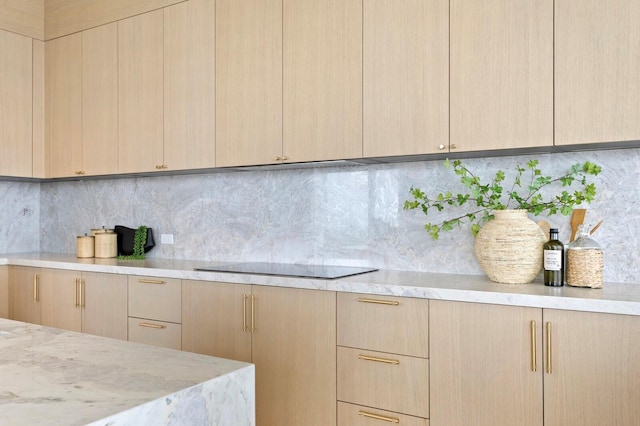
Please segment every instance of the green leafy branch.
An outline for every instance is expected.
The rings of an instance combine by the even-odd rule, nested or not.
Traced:
[[[433,210],[440,212],[465,205],[472,206],[470,211],[436,223],[428,222],[424,227],[433,239],[438,239],[441,231],[450,231],[467,221],[471,224],[471,231],[475,238],[483,224],[492,219],[494,210],[515,209],[523,209],[536,216],[545,213],[550,216],[559,213],[566,216],[572,213],[574,206],[593,201],[596,194],[596,186],[587,179],[587,175],[598,175],[601,171],[601,167],[591,162],[573,165],[564,175],[555,178],[543,174],[538,165],[538,160],[529,160],[525,166],[517,165],[515,177],[510,190],[505,192],[503,187],[506,175],[501,169],[497,171],[491,182],[485,184],[458,159],[451,162],[447,159],[444,164],[448,170],[453,164],[453,170],[467,191],[455,194],[450,191],[438,194],[434,197],[429,197],[419,188],[411,187],[410,192],[414,199],[405,201],[404,210],[421,209],[426,216]],[[564,188],[551,197],[545,198],[542,189],[555,184]],[[577,183],[581,188],[570,191],[571,186]]]

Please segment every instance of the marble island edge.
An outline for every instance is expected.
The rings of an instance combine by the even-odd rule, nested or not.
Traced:
[[[298,288],[388,296],[396,296],[543,308],[632,315],[640,315],[640,285],[625,283],[606,283],[602,289],[575,288],[566,286],[561,288],[545,287],[539,278],[528,284],[497,284],[480,275],[444,274],[424,272],[385,270],[337,279],[318,279],[218,272],[198,271],[194,268],[225,263],[212,261],[150,258],[140,261],[129,261],[113,259],[79,259],[71,254],[50,253],[0,254],[0,265],[9,265],[121,274],[150,276],[192,280]]]

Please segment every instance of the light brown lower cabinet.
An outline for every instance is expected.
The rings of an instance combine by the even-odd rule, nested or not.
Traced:
[[[41,324],[39,285],[39,280],[41,269],[29,267],[11,266],[8,273],[9,283],[8,294],[9,292],[9,303],[8,310],[10,319],[36,324]]]
[[[0,266],[0,318],[9,318],[9,271],[8,266]]]
[[[552,426],[581,425],[614,425],[629,426],[636,425],[640,414],[640,362],[640,316],[631,316],[432,300],[430,304],[431,426],[484,425],[539,425]]]
[[[338,418],[338,426],[380,426],[386,424],[398,424],[404,426],[429,426],[429,420],[422,418],[409,416],[390,411],[386,411],[369,407],[361,406],[342,402],[338,402],[337,414]]]
[[[336,292],[183,280],[182,302],[183,350],[253,362],[256,366],[256,418],[258,426],[284,426],[307,425],[328,426],[336,424]]]

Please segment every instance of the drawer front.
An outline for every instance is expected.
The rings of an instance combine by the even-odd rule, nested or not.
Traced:
[[[337,337],[338,345],[417,357],[428,358],[428,300],[410,298],[381,296],[347,293],[338,293],[337,304]]]
[[[154,277],[134,276],[130,275],[128,278],[128,316],[178,323],[181,323],[181,280]]]
[[[342,347],[337,347],[338,384],[337,389],[338,400],[425,418],[429,418],[429,372],[428,359],[404,356]]]
[[[417,417],[409,416],[403,414],[366,407],[356,405],[342,402],[338,402],[337,409],[337,426],[380,426],[386,424],[399,424],[403,426],[428,426],[430,422],[426,419]]]
[[[181,350],[181,325],[177,324],[130,317],[128,320],[128,331],[129,341],[151,345],[165,347],[173,349]]]

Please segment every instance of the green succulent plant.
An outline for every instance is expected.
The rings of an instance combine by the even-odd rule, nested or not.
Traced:
[[[147,227],[142,225],[135,230],[134,236],[133,255],[126,255],[118,256],[118,259],[125,260],[140,260],[145,259],[145,254],[144,247],[146,242],[147,236]]]
[[[433,239],[438,239],[441,231],[450,231],[467,221],[471,224],[471,231],[475,238],[483,224],[493,219],[493,211],[508,209],[523,209],[536,216],[544,213],[549,216],[559,213],[566,216],[572,213],[574,206],[592,202],[596,194],[596,185],[588,180],[588,175],[599,175],[602,167],[590,162],[572,165],[567,172],[556,178],[543,173],[538,166],[538,160],[529,160],[525,166],[517,164],[514,181],[507,186],[504,171],[498,170],[490,183],[485,183],[459,160],[450,161],[447,159],[444,164],[448,170],[452,167],[455,174],[459,177],[467,192],[455,193],[448,191],[429,198],[420,188],[411,187],[409,192],[414,199],[405,201],[404,210],[420,209],[426,215],[435,210],[439,212],[469,205],[468,211],[437,223],[428,222],[424,227]],[[559,190],[553,195],[545,197],[543,188],[559,185]],[[574,184],[579,185],[578,189],[570,190]]]

